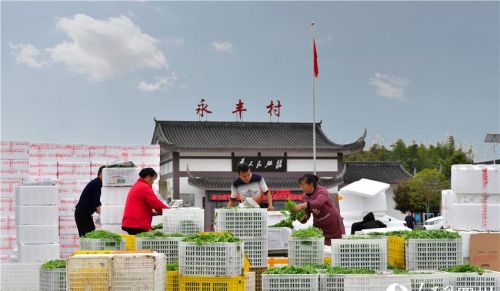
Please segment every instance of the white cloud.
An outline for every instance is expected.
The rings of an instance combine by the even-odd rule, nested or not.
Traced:
[[[215,41],[211,43],[210,46],[214,51],[221,53],[233,53],[233,44],[229,42],[225,41]]]
[[[370,78],[369,84],[373,85],[376,89],[376,94],[381,97],[384,97],[392,99],[403,100],[408,100],[404,95],[405,88],[411,83],[410,81],[400,78],[392,76],[385,75],[380,73],[375,73],[373,77]]]
[[[35,68],[43,68],[48,64],[42,60],[37,60],[40,56],[40,51],[30,44],[14,44],[10,43],[9,45],[13,51],[12,52],[18,62],[29,66]]]
[[[162,77],[157,77],[155,78],[155,82],[151,83],[149,83],[145,81],[141,81],[137,86],[138,89],[145,92],[151,93],[156,92],[162,90],[164,91],[173,86],[179,79],[179,75],[174,72],[172,74]]]
[[[169,37],[165,38],[165,43],[168,45],[175,47],[182,47],[184,43],[184,39],[180,37],[174,37],[168,38]]]
[[[158,69],[166,67],[167,63],[164,55],[156,46],[157,40],[144,32],[129,18],[125,16],[113,17],[103,20],[95,19],[86,15],[78,14],[70,18],[64,18],[58,19],[56,24],[58,29],[66,33],[70,40],[69,42],[63,42],[48,50],[51,54],[52,61],[65,64],[71,71],[87,75],[90,80],[99,81],[110,78],[116,74],[133,71],[138,69],[149,68]]]

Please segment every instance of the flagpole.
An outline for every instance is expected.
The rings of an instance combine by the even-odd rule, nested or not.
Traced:
[[[313,124],[312,122],[313,128],[313,174],[316,175],[316,123],[316,102],[315,91],[316,77],[314,71],[315,70],[314,65],[314,60],[313,63],[313,72],[312,77],[313,81],[312,92],[313,112]],[[311,30],[313,37],[313,42],[315,38],[314,27],[315,23],[311,22],[310,24]],[[313,53],[314,54],[314,50]],[[313,56],[314,59],[314,55]]]

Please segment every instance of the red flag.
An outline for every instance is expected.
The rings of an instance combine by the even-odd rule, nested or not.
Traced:
[[[314,76],[317,78],[319,74],[318,60],[318,56],[315,41],[314,37],[313,39],[313,56],[314,72]]]

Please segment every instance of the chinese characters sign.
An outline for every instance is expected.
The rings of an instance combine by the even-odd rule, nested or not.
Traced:
[[[243,162],[247,163],[252,171],[263,172],[286,172],[287,166],[287,162],[286,158],[282,157],[233,157],[232,162],[232,171],[236,171],[236,168],[238,164]]]
[[[233,115],[235,113],[240,116],[239,117],[240,121],[242,120],[242,115],[243,111],[247,111],[248,110],[244,108],[244,103],[240,98],[239,101],[235,106],[236,106],[234,111],[232,111]]]
[[[303,197],[303,195],[299,193],[293,193],[289,190],[271,190],[272,198],[273,196],[273,201],[285,201],[289,199],[296,201],[301,201]],[[228,201],[230,198],[230,193],[212,193],[208,195],[209,201]]]
[[[281,113],[281,108],[282,106],[280,100],[278,99],[276,104],[272,99],[270,102],[266,107],[267,111],[270,117],[270,122],[273,114],[277,117],[278,121]]]
[[[212,111],[209,111],[208,108],[208,104],[205,103],[206,100],[202,98],[197,106],[196,110],[195,111],[199,118],[200,121],[201,119],[204,115],[206,120],[208,116],[208,114],[212,113]]]

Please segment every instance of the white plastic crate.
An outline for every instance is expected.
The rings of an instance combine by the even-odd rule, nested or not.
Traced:
[[[28,169],[29,165],[28,160],[1,160],[0,163],[0,173],[2,178],[15,179],[24,179],[28,178],[29,174],[28,173]]]
[[[461,193],[483,193],[484,189],[486,193],[493,194],[500,194],[500,165],[452,165],[451,172],[451,190],[458,194]],[[483,179],[486,182],[483,188]]]
[[[53,225],[19,225],[17,228],[17,240],[19,244],[55,244],[59,243],[59,228],[57,224]]]
[[[500,272],[486,272],[480,275],[477,273],[447,273],[451,286],[453,286],[454,290],[491,290],[496,291],[500,290]]]
[[[324,238],[295,238],[293,237],[289,239],[288,251],[289,265],[299,265],[322,264],[324,260]]]
[[[375,270],[387,270],[387,238],[380,238],[378,239],[333,239],[331,244],[332,254],[332,265],[337,266],[351,268],[365,268]]]
[[[106,206],[109,205],[125,205],[126,199],[129,191],[131,187],[102,187],[101,192],[101,203]]]
[[[183,237],[176,237],[154,238],[144,238],[136,237],[136,249],[143,249],[152,250],[165,255],[167,264],[173,263],[177,263],[179,259],[179,242],[182,241]]]
[[[17,186],[16,189],[16,205],[19,206],[25,205],[29,206],[33,206],[37,205],[41,206],[46,205],[59,205],[59,200],[57,186]]]
[[[344,290],[349,291],[384,291],[388,290],[388,287],[394,284],[410,288],[411,282],[409,276],[389,275],[364,275],[360,274],[358,275],[344,275]],[[397,290],[402,290],[400,289],[394,289]]]
[[[66,291],[66,268],[48,269],[40,268],[40,291]]]
[[[267,238],[256,238],[252,239],[246,238],[242,240],[244,244],[244,255],[247,256],[250,261],[250,267],[267,267],[268,251]]]
[[[267,227],[268,249],[271,250],[284,250],[288,249],[288,242],[291,237],[292,232],[290,228],[286,227],[269,227],[268,229]]]
[[[245,290],[248,291],[255,291],[256,289],[256,285],[255,276],[256,276],[255,272],[246,272],[244,273],[245,277]]]
[[[67,261],[67,290],[76,291],[85,291],[89,290],[98,291],[109,291],[111,287],[112,265],[112,259],[113,255],[90,255],[77,255],[69,257]]]
[[[163,211],[163,231],[169,233],[181,233],[187,235],[195,234],[204,230],[204,209],[196,208],[170,208]]]
[[[213,243],[198,245],[196,243],[188,242],[179,242],[179,272],[181,275],[206,276],[240,276],[243,272],[243,249],[244,247],[242,243]]]
[[[41,263],[2,263],[0,266],[1,281],[0,282],[0,290],[5,291],[39,291],[39,275]]]
[[[30,143],[27,141],[2,141],[0,144],[0,158],[3,160],[29,160],[29,154],[28,154],[30,147]]]
[[[140,168],[134,168],[104,168],[102,171],[102,175],[103,187],[112,187],[131,186],[138,180],[139,176]]]
[[[58,259],[60,256],[60,244],[18,244],[18,258],[19,262],[27,263],[36,262],[36,263],[40,262],[44,262],[48,260]]]
[[[444,290],[449,284],[449,277],[446,273],[442,272],[411,272],[409,275],[411,282],[411,290],[420,291],[432,291],[440,290]]]
[[[406,259],[406,266],[407,270],[438,270],[443,268],[452,267],[463,263],[462,248],[462,239],[410,239],[406,240],[406,249],[405,253]]]
[[[90,180],[92,176],[90,171],[91,171],[90,162],[88,161],[86,162],[58,162],[58,179],[65,180]]]
[[[57,224],[59,219],[58,214],[58,206],[17,206],[16,209],[16,225],[50,225]]]
[[[318,274],[298,274],[288,275],[266,274],[262,274],[262,291],[288,291],[292,290],[297,291],[310,291],[319,290],[319,280]]]
[[[259,237],[262,238],[267,237],[267,219],[268,217],[266,209],[256,208],[242,208],[234,207],[232,208],[227,208],[215,209],[215,230],[222,232],[230,232],[234,235],[240,238],[255,238]]]
[[[337,275],[323,274],[319,274],[319,286],[320,286],[319,290],[322,291],[344,291],[344,279],[345,275]]]
[[[124,205],[116,206],[103,205],[101,206],[101,210],[100,219],[102,224],[121,224],[123,218],[123,214],[125,206]]]
[[[156,253],[150,254],[123,254],[115,255],[112,259],[112,290],[119,291],[137,290],[152,291],[162,291],[166,290],[166,260],[165,255]]]
[[[122,240],[119,242],[115,240],[111,239],[95,239],[81,238],[80,241],[80,248],[83,250],[125,250],[125,242]]]

